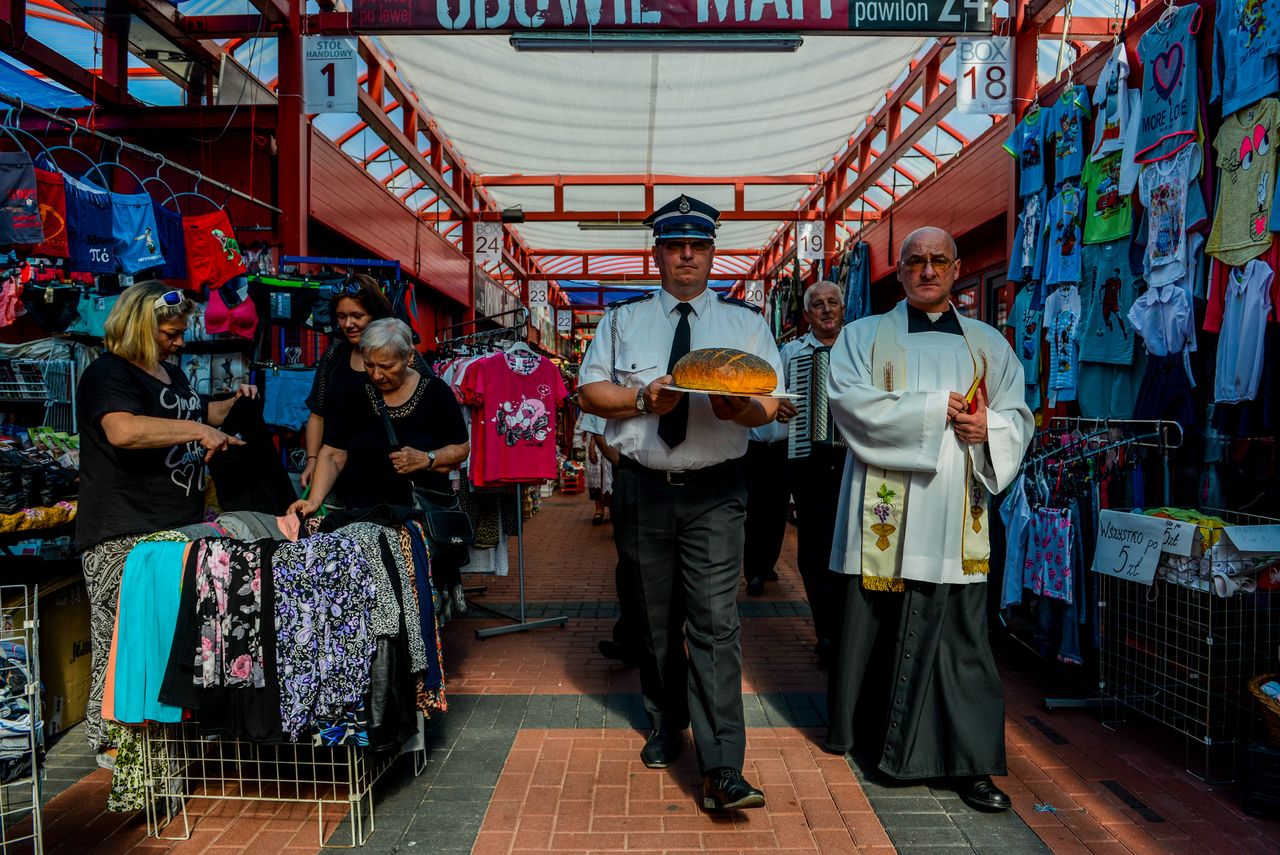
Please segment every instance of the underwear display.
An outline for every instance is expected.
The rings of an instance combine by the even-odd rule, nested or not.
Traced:
[[[31,157],[24,151],[12,152],[0,152],[0,244],[40,244],[44,239],[38,200],[34,167]]]
[[[115,273],[111,194],[62,173],[66,189],[67,220],[70,249],[70,266],[73,270],[91,273]]]
[[[186,246],[182,215],[166,208],[159,204],[153,204],[153,211],[160,245],[164,253],[164,263],[159,273],[161,278],[168,279],[185,280],[188,275],[186,256]]]
[[[59,258],[66,258],[70,255],[67,225],[67,208],[65,183],[60,173],[36,167],[35,172],[38,203],[44,238],[42,242],[32,248],[31,255]]]
[[[198,291],[204,288],[217,288],[234,278],[247,272],[231,223],[225,211],[219,210],[209,214],[190,216],[184,215],[182,219],[185,239],[187,271],[191,290]]]
[[[259,319],[256,308],[251,300],[247,298],[247,279],[241,276],[212,291],[210,295],[205,315],[205,330],[209,333],[228,333],[246,339],[252,339],[257,329]]]
[[[120,271],[128,275],[159,267],[164,264],[165,258],[160,241],[151,198],[146,192],[135,194],[111,193],[112,230],[115,259]]]

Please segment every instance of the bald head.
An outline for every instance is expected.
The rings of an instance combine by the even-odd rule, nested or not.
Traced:
[[[900,244],[899,258],[905,258],[912,254],[915,245],[922,242],[933,245],[940,241],[947,247],[951,258],[956,258],[958,254],[957,246],[953,238],[946,230],[936,227],[922,227],[911,232]]]

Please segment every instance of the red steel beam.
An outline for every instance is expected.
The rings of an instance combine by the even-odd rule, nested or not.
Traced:
[[[591,186],[714,185],[726,186],[747,185],[810,185],[817,179],[819,175],[812,173],[795,174],[717,177],[713,176],[684,176],[665,174],[606,174],[574,175],[532,175],[522,174],[500,175],[478,175],[475,180],[479,186]]]
[[[178,22],[187,34],[194,38],[205,39],[244,39],[266,37],[277,35],[284,25],[266,20],[261,14],[225,14],[223,15],[206,15],[180,16]]]

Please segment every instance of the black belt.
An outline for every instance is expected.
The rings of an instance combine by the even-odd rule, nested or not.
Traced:
[[[739,464],[737,460],[728,460],[705,468],[686,470],[659,470],[643,466],[633,459],[621,455],[618,465],[620,469],[634,472],[673,486],[681,486],[703,482],[722,477]]]

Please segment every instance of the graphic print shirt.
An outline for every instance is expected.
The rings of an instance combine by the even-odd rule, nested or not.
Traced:
[[[537,354],[515,352],[497,353],[477,361],[466,372],[460,388],[464,402],[473,408],[472,432],[471,479],[476,486],[536,482],[556,478],[555,412],[569,396],[559,371],[554,364]]]
[[[1276,177],[1276,142],[1277,122],[1280,117],[1280,101],[1267,97],[1255,105],[1226,117],[1214,142],[1217,166],[1222,170],[1218,188],[1218,200],[1213,227],[1206,248],[1207,252],[1229,266],[1237,267],[1262,254],[1271,246],[1272,234],[1267,224],[1271,215]]]

